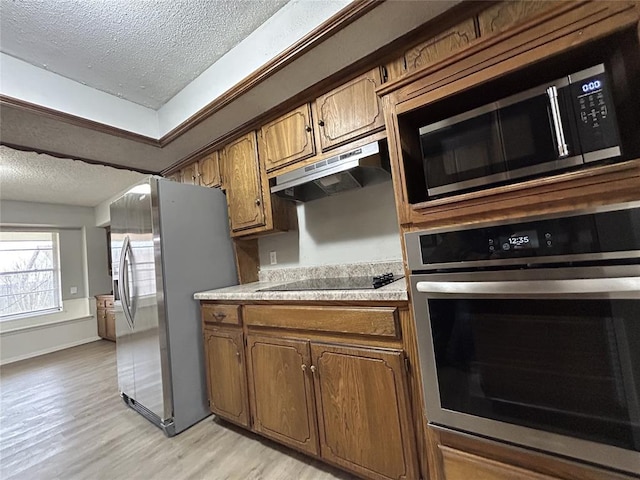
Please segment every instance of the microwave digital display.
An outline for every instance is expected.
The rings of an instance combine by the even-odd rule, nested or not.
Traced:
[[[583,84],[581,88],[584,93],[588,93],[596,91],[601,89],[602,88],[602,84],[601,80],[594,80]]]

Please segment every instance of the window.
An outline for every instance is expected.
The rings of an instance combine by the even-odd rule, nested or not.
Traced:
[[[58,311],[62,308],[59,263],[58,233],[54,232],[30,231],[0,231],[0,320],[25,316],[50,311]]]

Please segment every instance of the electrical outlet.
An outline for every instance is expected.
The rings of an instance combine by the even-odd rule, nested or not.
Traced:
[[[277,260],[276,251],[270,251],[270,263],[271,265],[275,265],[277,264]]]
[[[71,286],[73,287],[70,287],[70,294],[73,295],[77,294],[78,290],[79,289],[75,286]]]

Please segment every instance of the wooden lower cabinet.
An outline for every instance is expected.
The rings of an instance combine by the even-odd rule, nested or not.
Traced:
[[[98,336],[106,340],[116,341],[115,321],[114,298],[112,294],[104,294],[102,295],[96,295],[96,315]]]
[[[505,444],[501,442],[485,439],[468,434],[461,433],[441,427],[428,426],[428,434],[431,454],[429,480],[598,480],[633,480],[631,476],[548,454]]]
[[[312,380],[309,374],[311,365],[308,341],[294,340],[248,335],[247,344],[249,363],[249,382],[252,399],[252,413],[254,421],[254,430],[267,436],[297,449],[314,455],[318,453],[318,445]]]
[[[403,354],[400,350],[366,348],[310,342],[306,340],[277,338],[250,334],[248,338],[249,380],[255,431],[302,451],[316,455],[332,463],[371,479],[418,479],[418,472]]]
[[[208,389],[209,395],[210,408],[213,413],[221,417],[243,426],[248,427],[250,423],[246,376],[245,357],[242,329],[230,329],[211,327],[205,327],[204,332],[204,340]]]
[[[372,479],[404,479],[411,480],[419,478],[417,464],[403,352],[399,350],[376,349],[312,343],[313,374],[316,396],[321,456],[329,461]]]
[[[440,453],[442,457],[444,476],[445,480],[465,480],[469,479],[482,480],[559,480],[558,477],[541,474],[510,465],[485,458],[462,451],[454,449],[448,447],[440,446]]]

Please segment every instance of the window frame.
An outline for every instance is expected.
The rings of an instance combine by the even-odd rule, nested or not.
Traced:
[[[31,234],[38,235],[46,234],[50,236],[51,248],[51,256],[52,264],[51,268],[35,269],[27,271],[19,270],[4,272],[0,271],[0,280],[5,275],[21,273],[51,272],[53,287],[46,290],[53,292],[54,305],[49,307],[30,310],[16,313],[4,314],[0,311],[0,322],[5,322],[20,319],[57,313],[63,311],[62,286],[60,256],[60,237],[58,229],[30,229],[10,227],[2,227],[0,230],[0,244],[4,241],[9,241],[2,238],[4,234],[14,234],[27,237]],[[33,292],[25,292],[21,295],[27,295]],[[30,241],[21,239],[16,241]],[[34,238],[33,241],[42,240]]]

